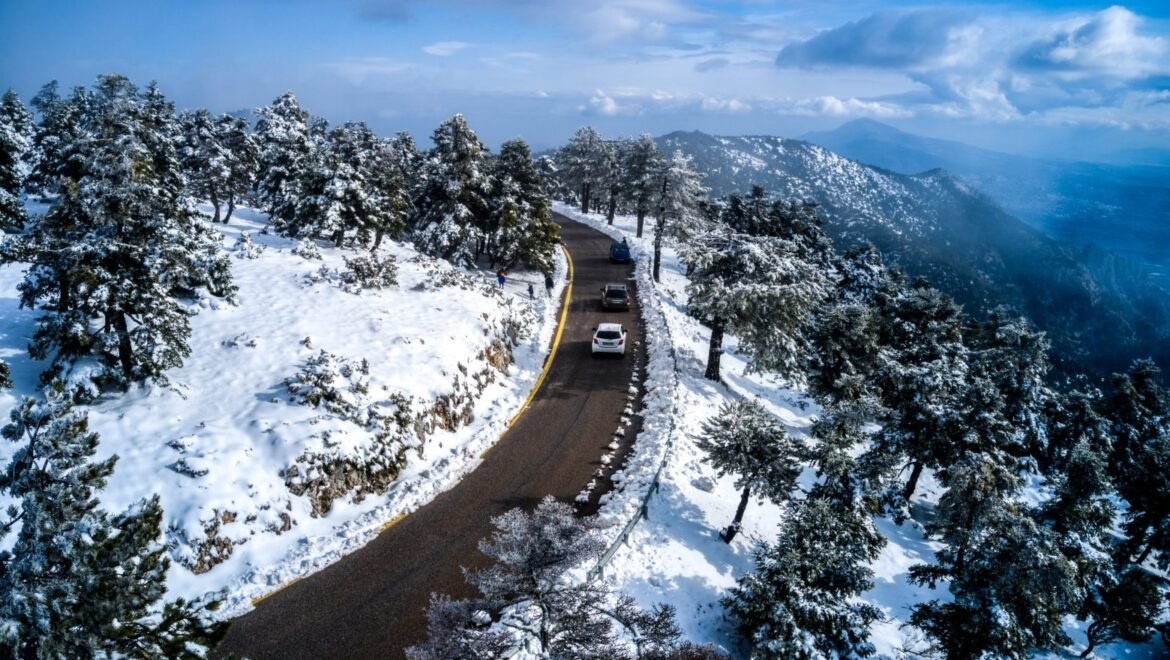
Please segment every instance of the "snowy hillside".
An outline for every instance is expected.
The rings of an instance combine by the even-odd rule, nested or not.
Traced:
[[[739,397],[757,397],[793,433],[807,440],[810,425],[821,411],[805,393],[770,374],[745,374],[745,361],[737,357],[735,339],[727,338],[723,360],[723,384],[703,378],[709,332],[685,312],[687,278],[673,250],[664,249],[661,283],[652,287],[646,274],[653,237],[634,239],[635,218],[618,216],[610,227],[602,215],[584,215],[562,203],[555,210],[615,236],[627,236],[639,260],[639,290],[647,328],[674,343],[672,347],[650,345],[645,415],[648,420],[635,452],[619,475],[626,484],[601,511],[601,518],[609,524],[611,540],[616,540],[618,525],[633,518],[661,464],[659,490],[649,495],[646,519],[634,526],[627,542],[617,544],[613,561],[601,569],[606,580],[615,590],[633,594],[644,608],[661,602],[674,605],[685,636],[698,643],[710,642],[733,654],[740,652],[733,625],[720,603],[741,576],[753,569],[753,548],[757,542],[774,539],[787,510],[759,496],[750,500],[742,534],[730,545],[719,539],[719,531],[731,521],[739,495],[731,477],[720,478],[695,442],[703,422],[715,415],[724,403]],[[911,605],[933,599],[948,601],[951,597],[944,583],[933,589],[909,583],[910,566],[933,561],[940,544],[926,537],[921,526],[912,520],[899,525],[880,517],[874,520],[887,543],[872,566],[875,585],[863,598],[881,610],[883,619],[871,626],[871,638],[879,657],[906,657],[905,651],[924,641],[907,623]],[[1161,640],[1142,645],[1118,643],[1095,648],[1096,657],[1156,658],[1165,650]],[[915,501],[929,509],[936,505],[944,489],[929,475],[925,476]],[[1065,629],[1079,649],[1084,649],[1084,623],[1068,617]],[[815,477],[807,468],[799,483],[807,490]],[[1035,483],[1023,497],[1032,500],[1041,499]]]
[[[556,295],[529,300],[526,285],[544,279],[538,274],[515,273],[502,290],[488,274],[458,269],[397,243],[385,242],[378,255],[396,259],[398,284],[362,291],[346,282],[347,261],[363,253],[267,235],[265,215],[242,208],[228,226],[220,226],[238,289],[238,306],[205,299],[192,319],[191,354],[183,366],[168,373],[170,387],[149,385],[100,400],[87,409],[91,428],[102,436],[97,457],[120,456],[111,484],[101,494],[103,507],[116,511],[158,491],[165,514],[165,539],[173,560],[168,582],[171,596],[195,597],[225,589],[227,617],[248,609],[252,600],[359,547],[387,522],[420,506],[474,468],[528,394],[542,364],[553,331]],[[10,364],[16,388],[0,392],[0,412],[5,418],[20,396],[39,393],[38,376],[45,365],[31,360],[25,351],[39,312],[18,307],[17,285],[23,278],[22,266],[0,266],[0,356]],[[0,462],[7,463],[16,444],[0,444]]]

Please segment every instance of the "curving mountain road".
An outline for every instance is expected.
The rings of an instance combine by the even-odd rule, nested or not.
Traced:
[[[460,567],[479,568],[487,563],[476,544],[492,532],[490,518],[518,505],[530,510],[546,494],[570,502],[593,476],[626,404],[626,389],[642,351],[627,354],[625,360],[593,359],[590,353],[591,330],[601,321],[621,321],[629,330],[629,349],[642,346],[637,312],[602,312],[597,305],[602,285],[629,279],[633,267],[608,263],[609,237],[562,216],[555,216],[575,267],[573,289],[561,344],[543,384],[527,410],[487,455],[480,466],[461,482],[340,561],[262,600],[254,610],[232,621],[226,638],[214,653],[218,657],[234,654],[259,660],[401,658],[406,647],[425,639],[425,610],[432,592],[445,593],[457,598],[472,595]]]

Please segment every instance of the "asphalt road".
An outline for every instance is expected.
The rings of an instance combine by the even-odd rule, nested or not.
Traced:
[[[609,237],[561,216],[555,216],[575,267],[572,295],[561,344],[544,383],[526,411],[483,460],[482,464],[453,488],[387,530],[358,551],[261,601],[256,609],[232,621],[227,636],[214,655],[221,657],[231,653],[259,660],[401,658],[406,647],[425,639],[425,610],[434,591],[458,598],[473,595],[460,567],[479,568],[487,563],[476,544],[492,532],[490,518],[518,505],[530,510],[547,494],[571,502],[596,471],[625,405],[630,376],[642,358],[641,350],[622,359],[591,357],[591,330],[601,321],[619,321],[629,329],[629,348],[641,347],[641,331],[636,307],[627,313],[599,310],[600,288],[608,282],[627,282],[633,290],[632,266],[608,263]]]

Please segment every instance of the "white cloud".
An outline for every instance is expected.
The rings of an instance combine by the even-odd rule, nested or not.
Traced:
[[[1120,78],[1135,78],[1166,71],[1168,67],[1165,57],[1169,49],[1167,39],[1160,36],[1144,36],[1138,32],[1143,20],[1125,7],[1113,6],[1063,29],[1059,29],[1050,38],[1034,42],[1026,46],[1018,61],[1021,65],[1035,69],[1049,69],[1057,72],[1091,74],[1104,74]]]
[[[754,108],[750,103],[733,98],[729,99],[708,96],[702,98],[699,104],[699,108],[703,111],[708,112],[718,112],[741,113],[751,112]]]
[[[431,55],[445,57],[453,55],[470,46],[470,43],[458,41],[442,41],[425,46],[422,50],[426,53]]]
[[[607,116],[612,116],[617,115],[623,111],[614,98],[599,89],[588,99],[585,106],[580,109],[586,114],[595,114]]]
[[[848,98],[844,99],[829,95],[808,99],[802,99],[792,103],[789,109],[789,113],[798,115],[813,116],[852,117],[901,118],[914,116],[913,112],[908,109],[892,103],[875,101],[866,101],[855,98]]]

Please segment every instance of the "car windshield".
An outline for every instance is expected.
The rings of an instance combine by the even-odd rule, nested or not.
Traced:
[[[606,295],[611,298],[625,298],[627,294],[624,289],[618,289],[612,288],[607,290]]]
[[[617,339],[621,336],[619,332],[611,330],[603,330],[598,332],[596,336],[600,339],[604,339],[609,340]]]

